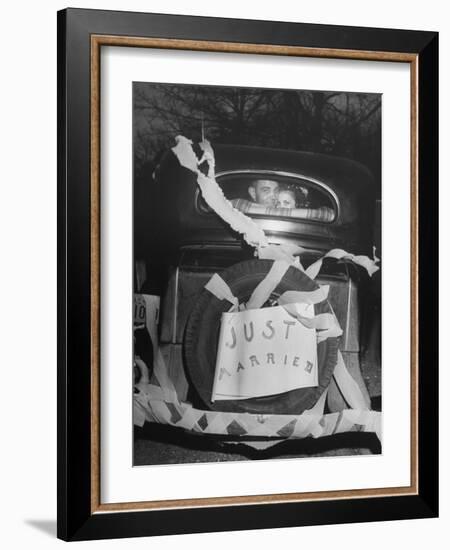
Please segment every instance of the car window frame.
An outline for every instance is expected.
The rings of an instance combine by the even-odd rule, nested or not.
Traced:
[[[228,176],[253,174],[251,175],[266,177],[266,176],[290,178],[294,180],[299,180],[299,182],[305,182],[319,189],[319,191],[327,195],[332,204],[335,215],[331,221],[318,220],[287,216],[278,216],[256,213],[246,214],[253,218],[267,218],[293,221],[303,223],[309,223],[330,225],[334,224],[340,219],[341,209],[340,201],[336,192],[323,182],[314,178],[302,174],[277,170],[259,169],[238,169],[236,170],[226,170],[218,172],[215,177],[220,187],[219,179]],[[200,189],[197,187],[194,200],[196,212],[202,215],[210,215],[215,213],[212,209],[207,211],[200,206],[200,201],[202,197]]]

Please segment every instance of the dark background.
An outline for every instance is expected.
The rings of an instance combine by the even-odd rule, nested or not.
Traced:
[[[135,82],[133,92],[134,168],[135,182],[148,181],[162,152],[175,144],[174,137],[181,134],[196,142],[201,140],[203,127],[204,136],[213,143],[260,146],[329,154],[353,159],[366,165],[379,183],[381,178],[381,94],[372,94],[331,91],[283,90],[256,88],[188,85]]]

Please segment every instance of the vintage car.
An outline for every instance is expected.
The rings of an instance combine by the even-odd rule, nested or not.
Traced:
[[[201,307],[209,307],[201,298],[205,285],[214,273],[222,273],[229,280],[236,276],[246,280],[242,292],[247,294],[257,281],[251,273],[254,268],[254,250],[215,213],[205,203],[193,173],[181,166],[173,152],[169,150],[160,160],[146,186],[148,194],[143,204],[140,197],[135,197],[142,216],[136,221],[135,236],[138,245],[135,260],[145,274],[143,287],[136,290],[161,296],[159,339],[169,365],[169,370],[180,396],[201,407],[256,412],[300,412],[311,405],[311,399],[303,400],[304,392],[294,395],[232,403],[213,404],[209,399],[219,330]],[[264,148],[212,144],[215,156],[216,179],[226,198],[236,204],[252,202],[249,189],[254,181],[275,181],[280,189],[293,190],[301,209],[289,211],[275,208],[262,212],[249,211],[248,215],[263,229],[270,242],[278,244],[295,244],[302,248],[301,261],[304,268],[333,248],[343,249],[352,254],[372,256],[374,245],[379,245],[380,237],[375,217],[377,193],[377,185],[367,167],[350,160],[320,154]],[[318,279],[319,284],[330,284],[329,302],[343,330],[339,345],[349,370],[362,388],[361,361],[369,356],[371,364],[365,375],[380,377],[379,350],[380,309],[376,278],[371,279],[363,269],[348,261],[325,260]],[[323,385],[331,382],[331,370],[323,380]],[[194,336],[199,330],[204,335],[200,340]],[[322,210],[327,216],[315,215]]]

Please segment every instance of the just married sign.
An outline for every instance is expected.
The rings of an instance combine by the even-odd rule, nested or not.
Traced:
[[[273,395],[296,389],[317,386],[318,382],[317,349],[316,330],[305,326],[280,306],[266,308],[246,310],[239,312],[223,313],[222,318],[212,396],[212,401],[244,399]],[[297,304],[298,311],[302,317],[314,318],[314,305]]]

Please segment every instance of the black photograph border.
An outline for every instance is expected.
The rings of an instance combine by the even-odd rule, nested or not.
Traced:
[[[81,540],[357,522],[434,517],[438,516],[438,200],[438,33],[431,32],[185,16],[78,9],[58,11],[58,364],[58,509],[57,536],[65,540]],[[112,509],[99,503],[99,374],[99,261],[99,54],[102,44],[143,47],[144,42],[167,48],[340,58],[386,60],[411,63],[413,108],[411,113],[412,231],[412,339],[411,354],[417,365],[412,391],[412,439],[418,451],[412,465],[412,491],[379,491],[365,497],[354,491],[306,495],[300,500],[287,497],[244,499],[205,499],[201,502],[163,501],[142,508],[126,503]]]

